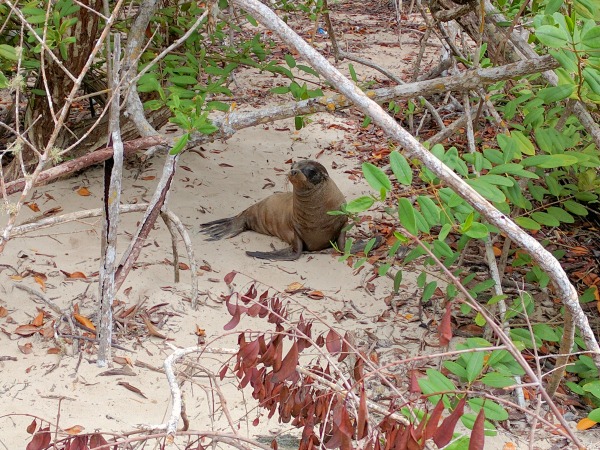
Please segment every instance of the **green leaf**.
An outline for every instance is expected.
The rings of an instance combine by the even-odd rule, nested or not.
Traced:
[[[600,408],[598,408],[593,410],[588,414],[587,418],[591,420],[596,422],[600,422]]]
[[[441,256],[444,257],[452,257],[454,254],[453,250],[444,242],[438,239],[436,239],[433,243],[434,254],[439,257]]]
[[[583,390],[589,393],[590,393],[597,398],[600,399],[600,380],[596,380],[591,382],[587,383],[582,386]]]
[[[491,400],[479,397],[480,398],[473,398],[468,400],[469,405],[470,405],[474,412],[478,413],[480,409],[483,408],[486,419],[500,421],[506,420],[509,416],[507,411],[503,407]]]
[[[566,32],[562,29],[554,26],[548,25],[543,25],[535,31],[535,35],[541,43],[549,47],[554,48],[558,48],[565,47],[569,41],[569,37]]]
[[[491,387],[498,388],[502,388],[510,386],[516,384],[514,379],[510,377],[501,374],[497,372],[490,372],[483,376],[480,381],[484,384]]]
[[[588,30],[581,39],[581,43],[589,50],[600,50],[600,26],[595,26]]]
[[[402,271],[400,270],[398,270],[395,275],[394,278],[394,293],[398,293],[402,281],[403,275]]]
[[[488,229],[484,224],[477,222],[473,222],[470,228],[463,233],[474,239],[481,239],[485,238],[488,234]]]
[[[440,219],[440,211],[439,207],[435,204],[431,198],[424,196],[417,197],[417,202],[419,205],[424,218],[430,226],[434,226],[439,225]]]
[[[570,212],[577,215],[584,216],[588,215],[588,209],[583,206],[579,203],[576,202],[572,200],[566,200],[563,205]]]
[[[188,75],[175,75],[169,77],[169,81],[170,81],[174,84],[181,85],[185,85],[196,84],[197,82],[196,78]]]
[[[600,72],[597,70],[588,66],[583,69],[583,73],[584,79],[591,89],[596,95],[600,95]]]
[[[549,168],[566,167],[570,166],[579,162],[578,158],[574,156],[570,155],[562,154],[553,154],[551,155],[538,155],[523,159],[522,164],[527,167],[532,166],[549,169]]]
[[[380,169],[376,166],[372,164],[367,162],[362,164],[362,170],[366,180],[373,189],[378,192],[383,188],[387,191],[390,191],[392,187],[389,179],[385,173]]]
[[[502,186],[511,187],[515,184],[513,180],[505,176],[498,175],[492,174],[488,174],[478,177],[489,184]]]
[[[407,186],[412,184],[413,173],[411,168],[406,158],[397,151],[394,150],[390,155],[390,162],[391,168],[397,180],[403,185],[407,185]]]
[[[472,383],[480,376],[484,363],[484,356],[483,352],[479,352],[467,353],[462,355],[463,360],[466,362],[467,382]]]
[[[383,263],[385,264],[381,264],[378,269],[378,276],[385,276],[391,266],[391,264],[389,263]]]
[[[304,126],[304,120],[303,116],[295,116],[294,119],[295,125],[295,129],[298,130],[302,129]]]
[[[367,210],[374,204],[374,199],[370,196],[363,196],[353,200],[346,204],[345,210],[350,213],[359,213]]]
[[[544,323],[534,324],[532,328],[536,336],[545,341],[552,342],[559,342],[560,339],[555,329]]]
[[[560,208],[556,207],[550,207],[545,211],[547,212],[559,220],[560,222],[565,223],[574,223],[575,219],[567,212]]]
[[[535,155],[535,149],[530,139],[525,136],[522,132],[516,130],[511,132],[511,136],[515,141],[518,150],[527,155]]]
[[[353,65],[352,64],[348,64],[348,67],[351,78],[354,82],[355,83],[359,82]]]
[[[536,211],[531,214],[531,218],[537,222],[542,225],[551,227],[555,227],[560,225],[560,221],[555,217],[547,213],[543,212]]]
[[[0,73],[0,89],[4,89],[5,88],[9,85],[9,81],[8,80],[2,72],[1,70]]]
[[[481,179],[473,179],[469,180],[466,180],[467,184],[474,188],[478,193],[491,202],[502,203],[506,200],[506,198],[503,192],[495,186],[488,183]]]
[[[314,76],[317,77],[319,77],[319,75],[312,67],[300,64],[298,66],[297,64],[297,69]]]
[[[417,231],[416,222],[415,212],[413,206],[409,200],[405,198],[401,198],[398,202],[398,211],[399,219],[401,223],[408,232],[415,236],[417,235]]]
[[[291,68],[294,68],[296,65],[296,61],[292,55],[290,54],[286,54],[284,57],[285,60],[287,65]]]
[[[569,97],[575,90],[575,85],[563,85],[552,87],[545,88],[538,91],[537,97],[542,99],[545,104],[551,104],[562,100]]]
[[[275,94],[285,94],[289,92],[290,92],[290,90],[289,86],[281,86],[273,88],[269,91]]]
[[[0,57],[1,57],[5,59],[13,61],[17,61],[18,59],[17,53],[15,48],[9,45],[5,44],[0,44]]]
[[[444,241],[452,229],[452,225],[448,223],[447,223],[443,225],[439,233],[438,238],[440,240]]]
[[[444,363],[444,367],[450,371],[452,373],[460,378],[465,379],[467,378],[467,373],[464,367],[454,361],[445,361]]]
[[[437,287],[437,281],[433,281],[428,283],[425,287],[423,291],[422,298],[422,302],[425,303],[430,300],[434,293]]]
[[[541,225],[534,220],[530,218],[526,217],[518,217],[514,219],[514,220],[519,226],[526,229],[535,230],[539,230],[541,229]]]
[[[208,135],[209,135],[217,131],[218,131],[219,128],[209,122],[206,122],[201,125],[197,127],[197,131],[203,134]]]
[[[175,155],[181,152],[185,147],[190,137],[190,133],[184,133],[186,134],[182,135],[170,151],[170,155]]]

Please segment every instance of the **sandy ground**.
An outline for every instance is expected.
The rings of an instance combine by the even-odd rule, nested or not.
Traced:
[[[290,190],[284,175],[291,159],[319,158],[348,199],[371,192],[365,181],[356,175],[361,163],[352,145],[358,123],[344,112],[335,116],[317,115],[309,126],[297,133],[291,120],[240,131],[227,142],[208,145],[201,151],[183,154],[168,204],[190,231],[198,261],[201,266],[199,281],[203,306],[194,311],[189,304],[190,282],[189,271],[182,270],[180,284],[173,281],[171,242],[165,225],[158,222],[117,298],[120,310],[139,304],[148,309],[155,307],[152,318],[165,339],[151,336],[139,321],[127,328],[128,338],[118,341],[126,350],[115,350],[113,356],[121,357],[112,366],[122,371],[111,375],[95,365],[95,347],[87,345],[83,352],[74,356],[71,348],[37,334],[21,337],[14,332],[19,326],[31,323],[42,308],[47,314],[43,322],[48,325],[57,316],[34,295],[15,287],[21,284],[43,293],[61,308],[78,307],[81,315],[93,319],[97,306],[97,272],[99,268],[99,220],[91,219],[73,222],[13,239],[0,259],[0,305],[8,314],[0,318],[0,448],[23,449],[30,438],[25,429],[35,415],[65,429],[78,425],[86,432],[99,431],[120,433],[136,429],[139,424],[161,424],[169,417],[170,394],[165,376],[157,370],[173,349],[197,345],[196,328],[205,329],[207,343],[213,348],[234,349],[237,335],[222,330],[230,319],[221,298],[230,292],[222,278],[233,269],[238,272],[233,285],[240,290],[253,281],[280,293],[296,283],[325,294],[322,299],[314,299],[300,293],[292,296],[296,309],[305,308],[305,315],[314,314],[341,332],[354,331],[360,344],[367,344],[376,335],[380,356],[404,358],[417,354],[424,342],[437,342],[436,333],[422,328],[410,318],[416,316],[418,296],[411,272],[405,273],[400,299],[402,306],[383,321],[377,321],[388,308],[383,300],[393,288],[390,279],[376,279],[367,287],[367,270],[358,273],[331,254],[304,255],[295,262],[266,262],[247,257],[245,250],[268,250],[272,243],[279,249],[285,245],[276,239],[252,233],[217,242],[207,242],[197,232],[199,223],[233,215],[273,192]],[[183,384],[190,429],[231,431],[208,378],[202,376],[198,366],[217,372],[229,355],[205,353],[192,364],[178,366],[187,377]],[[24,207],[22,222],[58,206],[65,213],[101,207],[101,168],[94,168],[79,176],[36,189],[32,200],[41,209],[38,213]],[[289,427],[267,419],[264,411],[258,411],[248,392],[239,390],[234,378],[228,376],[220,385],[235,425],[244,436],[266,436],[269,443],[274,433],[290,431]],[[123,204],[148,201],[162,170],[161,158],[156,156],[140,174],[136,167],[124,172]],[[401,73],[409,68],[392,52],[394,38],[383,47],[370,49],[370,57],[379,57],[391,69]],[[141,214],[123,215],[118,249],[123,252]],[[526,449],[525,439],[501,430],[499,436],[486,442],[486,448],[501,449],[507,441]],[[238,329],[264,329],[264,323],[246,317]],[[351,312],[357,317],[335,322],[335,312]],[[554,441],[539,439],[535,444],[548,449]],[[404,47],[406,58],[416,55],[416,47]],[[73,272],[81,272],[87,278],[68,278]],[[128,389],[126,384],[139,389],[139,394]],[[261,418],[257,427],[250,423],[257,417]],[[182,262],[186,263],[181,244]]]

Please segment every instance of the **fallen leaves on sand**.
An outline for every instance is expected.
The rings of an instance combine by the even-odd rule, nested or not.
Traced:
[[[76,435],[80,433],[80,432],[84,430],[84,427],[80,425],[75,425],[73,426],[68,428],[64,430],[67,434],[72,435]]]
[[[27,337],[31,336],[39,331],[40,327],[31,324],[27,324],[25,325],[21,325],[16,328],[18,329],[15,329],[14,333],[19,335],[20,336]]]
[[[24,354],[28,354],[32,353],[33,349],[33,346],[31,342],[28,342],[22,345],[18,344],[17,345],[20,351]]]
[[[90,196],[91,194],[91,193],[87,187],[81,187],[76,191],[78,195],[83,196]]]
[[[143,394],[141,390],[134,386],[126,382],[121,381],[117,383],[117,384],[122,386],[131,391],[138,394],[144,398],[147,399],[147,397]]]
[[[83,273],[78,271],[70,273],[62,270],[59,270],[69,279],[87,279],[87,276]]]
[[[96,329],[95,326],[92,321],[88,318],[80,314],[74,313],[73,316],[76,321],[82,325],[93,331],[97,330]]]

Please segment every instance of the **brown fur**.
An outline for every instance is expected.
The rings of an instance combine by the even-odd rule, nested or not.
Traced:
[[[246,230],[251,230],[268,235],[276,236],[290,244],[292,248],[271,252],[246,252],[251,256],[263,259],[292,260],[299,258],[303,250],[316,251],[329,247],[332,241],[343,249],[346,234],[342,231],[347,221],[346,216],[340,215],[336,216],[328,215],[327,211],[338,210],[346,200],[337,186],[330,178],[325,167],[315,161],[303,160],[293,164],[288,176],[293,188],[293,193],[276,193],[251,206],[236,216],[207,223],[201,225],[202,231],[210,236],[210,240],[216,240],[225,237],[232,237]]]

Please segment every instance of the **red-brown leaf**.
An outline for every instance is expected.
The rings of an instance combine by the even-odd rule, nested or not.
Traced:
[[[446,306],[446,310],[442,319],[439,326],[438,331],[440,336],[439,338],[440,346],[447,346],[452,338],[451,317],[451,311],[452,309],[451,302],[447,302]]]
[[[232,319],[226,324],[224,326],[224,330],[228,331],[234,329],[239,323],[241,319],[241,314],[239,305],[235,305]]]
[[[456,424],[463,413],[466,400],[466,397],[462,397],[458,404],[454,410],[442,423],[435,433],[433,437],[433,441],[438,447],[442,447],[448,444],[452,438],[452,437]]]
[[[417,393],[421,392],[420,389],[418,382],[417,371],[415,370],[411,370],[410,373],[410,383],[409,392],[412,393]]]
[[[341,341],[341,336],[336,332],[332,329],[330,329],[325,339],[326,343],[326,347],[330,354],[336,355],[340,352],[342,348]]]
[[[51,436],[50,434],[49,427],[40,430],[34,435],[32,439],[27,446],[25,450],[40,450],[46,448],[49,444],[51,440]]]
[[[434,434],[437,429],[440,419],[444,409],[444,405],[442,401],[439,401],[436,405],[427,422],[424,434],[424,441],[429,440]]]
[[[40,329],[39,327],[29,324],[25,325],[21,325],[15,329],[14,333],[24,337],[27,337],[32,335],[39,331]]]
[[[26,430],[28,434],[33,434],[37,428],[37,423],[36,419],[33,419],[33,420]]]
[[[227,285],[231,284],[233,280],[237,273],[238,272],[232,271],[231,272],[227,274],[224,278],[224,280]]]
[[[368,410],[366,400],[366,393],[364,387],[362,385],[358,412],[357,425],[357,439],[360,440],[367,436],[368,432]]]
[[[90,449],[92,449],[103,446],[103,445],[107,445],[108,443],[102,435],[98,433],[94,433],[90,438],[90,442],[89,443]]]
[[[485,437],[484,426],[485,417],[483,408],[481,408],[476,418],[471,434],[469,442],[468,450],[483,450],[484,448]]]
[[[283,382],[294,374],[295,374],[297,363],[298,365],[298,347],[296,342],[294,341],[290,350],[283,360],[280,369],[273,375],[272,380],[273,383]]]

